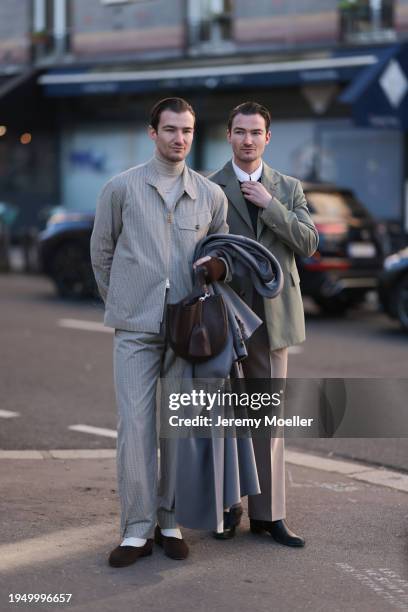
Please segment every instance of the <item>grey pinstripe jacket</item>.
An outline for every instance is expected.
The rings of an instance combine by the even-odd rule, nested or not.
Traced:
[[[158,333],[163,317],[166,289],[169,283],[168,302],[177,302],[192,290],[192,264],[196,244],[207,234],[228,232],[228,226],[226,222],[227,200],[221,188],[185,166],[182,176],[182,191],[174,209],[170,211],[165,204],[155,163],[153,158],[147,163],[130,169],[114,177],[104,186],[98,201],[94,226],[91,238],[91,260],[99,291],[105,303],[105,325],[124,330]]]

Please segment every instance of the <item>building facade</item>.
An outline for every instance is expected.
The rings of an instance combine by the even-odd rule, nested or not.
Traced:
[[[41,223],[41,211],[57,204],[70,209],[91,210],[102,184],[114,174],[149,158],[153,147],[145,132],[149,108],[160,96],[183,95],[193,103],[199,119],[190,164],[206,173],[222,165],[231,156],[225,130],[229,108],[250,98],[266,104],[272,112],[272,137],[265,160],[278,170],[301,178],[325,181],[353,189],[370,211],[378,218],[407,232],[406,186],[408,177],[406,160],[408,119],[408,61],[405,50],[408,39],[408,0],[300,0],[296,3],[279,0],[257,0],[256,4],[240,0],[18,0],[2,0],[0,10],[0,199],[16,203],[20,209],[20,225]]]

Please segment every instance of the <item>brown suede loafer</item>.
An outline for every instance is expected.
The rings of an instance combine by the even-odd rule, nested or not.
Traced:
[[[128,566],[136,562],[139,558],[151,555],[153,547],[153,539],[147,539],[146,543],[142,546],[138,547],[130,546],[117,546],[110,554],[108,562],[110,566],[118,568]]]
[[[186,543],[183,539],[172,537],[164,536],[161,532],[159,526],[156,526],[154,539],[156,544],[160,545],[163,549],[165,554],[170,558],[176,560],[182,560],[186,559],[189,553],[189,549]]]

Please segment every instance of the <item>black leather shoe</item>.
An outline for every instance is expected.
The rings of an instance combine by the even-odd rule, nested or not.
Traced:
[[[285,546],[298,547],[303,547],[305,544],[305,540],[290,530],[286,524],[285,520],[269,521],[262,521],[250,519],[250,529],[252,533],[259,534],[266,532],[270,534],[275,541]]]
[[[224,529],[223,532],[213,532],[213,536],[217,539],[224,540],[233,538],[235,534],[236,527],[240,524],[243,512],[242,506],[235,506],[228,511],[224,513],[224,526],[223,524]]]
[[[139,558],[151,555],[153,547],[153,539],[147,539],[146,543],[142,546],[138,547],[130,546],[118,546],[111,552],[108,561],[110,566],[118,568],[128,566],[136,562]]]
[[[189,553],[189,549],[186,543],[183,539],[172,537],[165,536],[163,535],[159,526],[156,526],[154,538],[156,544],[160,545],[163,549],[166,556],[175,560],[182,560],[186,559]]]

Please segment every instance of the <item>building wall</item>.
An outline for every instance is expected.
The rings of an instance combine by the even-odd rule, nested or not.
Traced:
[[[91,61],[95,58],[110,59],[129,57],[141,58],[146,55],[171,56],[183,54],[186,38],[186,0],[149,0],[107,5],[98,0],[68,0],[71,7],[70,44],[74,57]],[[255,48],[283,50],[316,45],[333,47],[340,42],[340,21],[337,0],[257,0],[255,4],[244,0],[235,0],[233,7],[233,38],[238,52]],[[32,0],[0,0],[0,66],[21,64],[30,61],[31,44]],[[395,0],[395,28],[401,38],[408,36],[408,0]]]
[[[72,52],[77,56],[84,57],[89,57],[97,55],[139,54],[143,52],[170,49],[182,49],[184,45],[184,23],[183,0],[151,0],[147,2],[112,5],[104,5],[98,0],[72,0],[72,15],[73,21],[71,43]]]
[[[30,0],[1,0],[0,5],[0,66],[22,64],[28,62],[30,58],[30,49],[31,43],[30,39],[31,23],[31,13]]]
[[[407,34],[408,32],[408,0],[397,0],[395,7],[395,11],[394,18],[395,28],[400,35]]]
[[[235,11],[236,17],[234,27],[236,41],[243,44],[263,42],[267,42],[277,46],[281,45],[285,46],[308,43],[326,43],[333,45],[339,38],[338,2],[334,0],[299,0],[295,1],[275,0],[257,0],[256,8],[245,0],[236,0]]]

